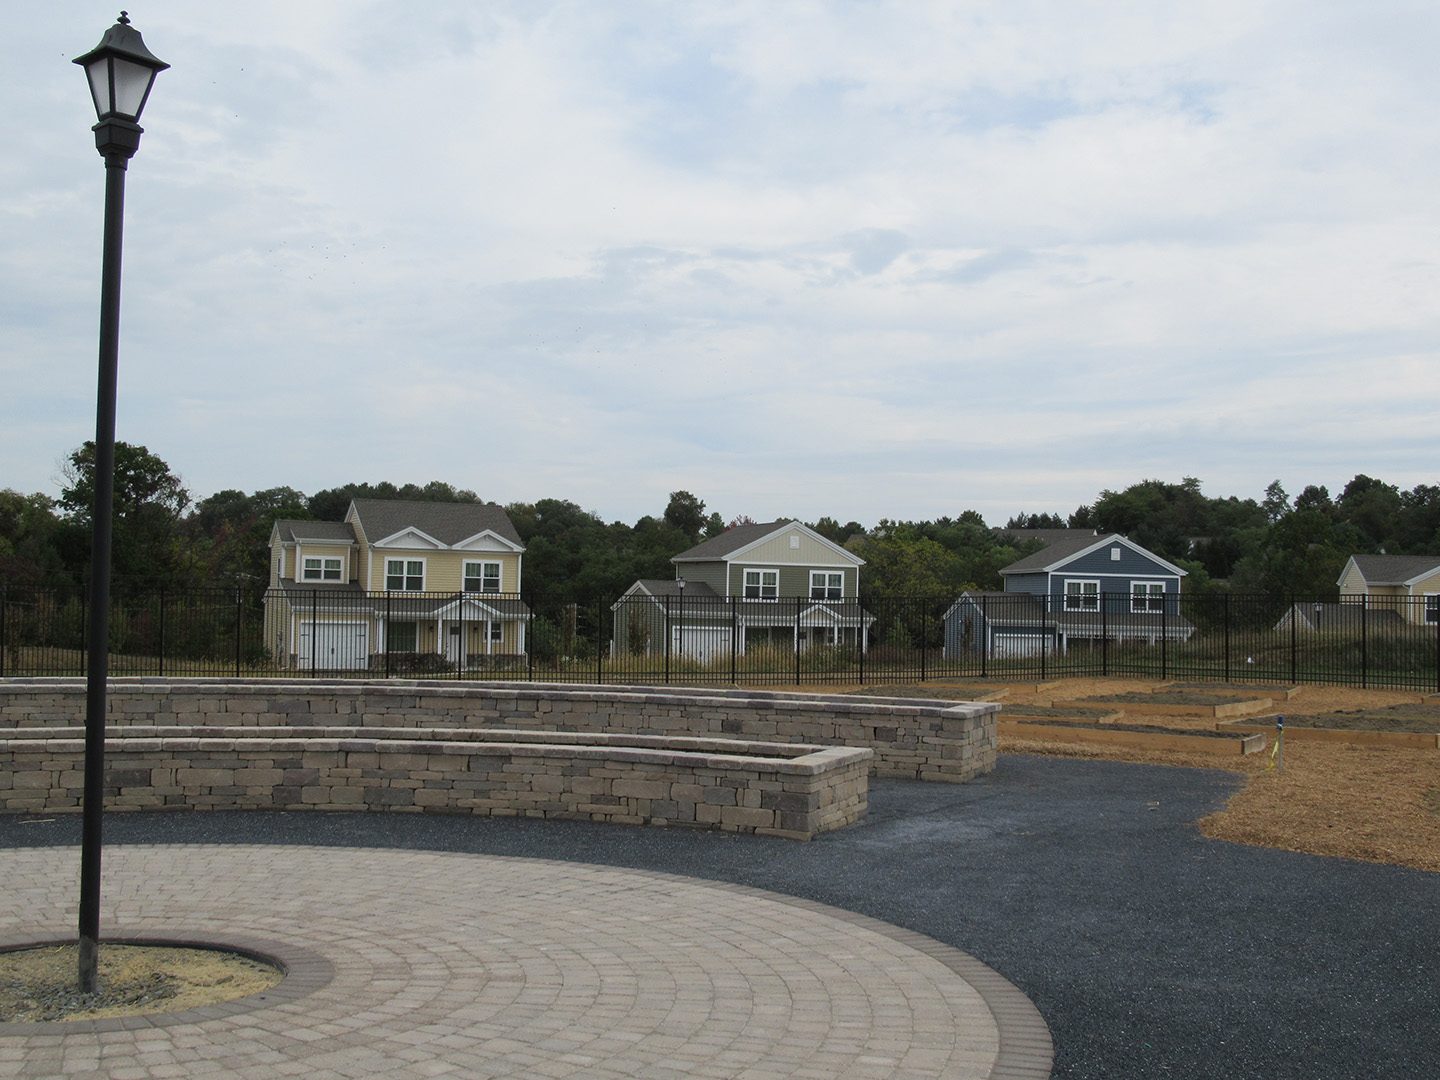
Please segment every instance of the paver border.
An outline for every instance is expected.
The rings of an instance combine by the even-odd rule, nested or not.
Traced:
[[[292,1003],[330,984],[336,972],[330,959],[315,949],[293,941],[249,935],[178,929],[173,934],[157,935],[153,932],[128,932],[124,927],[108,928],[99,944],[189,948],[232,952],[265,962],[282,970],[282,979],[276,986],[230,1001],[183,1010],[145,1015],[72,1020],[0,1022],[0,1036],[85,1034],[170,1027],[226,1018]],[[74,936],[0,934],[0,953],[74,943]]]
[[[999,1048],[988,1080],[1049,1080],[1053,1066],[1053,1044],[1048,1026],[1032,1001],[1004,976],[966,952],[924,934],[830,904],[760,888],[688,875],[600,863],[487,853],[425,851],[436,857],[516,861],[544,864],[560,869],[581,865],[612,873],[659,881],[679,881],[740,896],[752,896],[824,916],[886,938],[936,960],[968,984],[981,998],[996,1024]],[[293,942],[248,935],[186,933],[181,927],[173,937],[138,933],[127,934],[122,926],[108,932],[101,943],[156,944],[232,949],[258,956],[285,968],[286,976],[276,988],[233,1001],[180,1012],[84,1021],[48,1021],[0,1024],[0,1035],[59,1035],[169,1027],[253,1012],[298,1000],[332,981],[335,973],[333,963],[315,948]],[[0,934],[0,950],[61,941],[52,935]],[[412,849],[345,845],[346,849],[382,858]],[[334,850],[328,845],[283,844],[270,846],[293,850]],[[138,844],[119,846],[150,847],[166,845]]]

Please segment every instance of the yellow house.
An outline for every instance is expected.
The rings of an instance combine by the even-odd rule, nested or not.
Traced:
[[[270,579],[265,604],[265,644],[279,665],[305,671],[376,670],[422,673],[474,668],[494,668],[524,657],[530,611],[520,598],[523,544],[506,512],[496,504],[355,499],[341,522],[278,520],[273,527],[270,542]]]
[[[1406,621],[1413,624],[1440,623],[1440,556],[1352,555],[1347,561],[1337,582],[1342,599],[1349,597],[1365,597],[1366,607],[1395,611]]]

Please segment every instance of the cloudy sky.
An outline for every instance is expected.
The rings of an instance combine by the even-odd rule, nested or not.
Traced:
[[[499,501],[568,498],[613,520],[660,512],[670,490],[689,489],[726,517],[926,518],[978,508],[993,525],[1019,510],[1068,512],[1106,488],[1196,475],[1209,495],[1259,497],[1269,480],[1340,487],[1359,471],[1405,486],[1436,482],[1440,447],[1440,8],[1420,2],[1003,3],[728,0],[724,3],[258,0],[243,5],[135,0],[129,13],[151,49],[174,66],[156,82],[128,183],[118,437],[160,453],[197,495],[287,484],[308,492],[352,480],[448,481]],[[93,46],[118,12],[115,2],[22,0],[7,10],[9,141],[0,169],[0,487],[56,493],[60,458],[93,433],[103,175],[83,73],[68,61]]]

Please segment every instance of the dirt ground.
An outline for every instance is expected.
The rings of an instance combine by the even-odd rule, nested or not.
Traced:
[[[1244,777],[1246,782],[1225,808],[1198,823],[1203,834],[1219,839],[1322,855],[1345,857],[1440,872],[1440,749],[1354,747],[1291,741],[1284,746],[1282,771],[1273,767],[1270,753],[1231,758],[1020,740],[1001,736],[1001,751],[1230,770]],[[1274,710],[1289,716],[1418,704],[1422,696],[1418,693],[1308,686]],[[1117,679],[1065,679],[1043,683],[1008,684],[998,698],[1001,704],[1034,701],[1063,702],[1130,693],[1152,685]],[[1214,719],[1146,715],[1143,723],[1177,728],[1214,730]],[[926,696],[978,697],[981,687],[962,682],[913,688]],[[1256,696],[1252,687],[1222,688],[1236,697]],[[907,694],[912,688],[876,687],[872,693]],[[1440,716],[1440,701],[1432,705]]]
[[[273,987],[283,978],[280,970],[239,954],[203,949],[101,943],[97,965],[99,989],[95,995],[80,995],[77,986],[78,958],[75,944],[51,946],[0,953],[0,1022],[66,1021],[173,1012],[241,998]]]

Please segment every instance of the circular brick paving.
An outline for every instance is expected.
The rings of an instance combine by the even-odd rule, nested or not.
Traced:
[[[134,846],[106,850],[104,911],[106,937],[225,942],[276,956],[292,968],[277,992],[224,1007],[110,1023],[0,1025],[0,1075],[111,1078],[304,1076],[308,1080],[368,1077],[807,1078],[1044,1078],[1050,1073],[1049,1034],[1028,999],[974,958],[922,936],[828,907],[745,888],[591,865],[461,854],[257,846]],[[0,851],[0,944],[73,935],[77,848]]]

